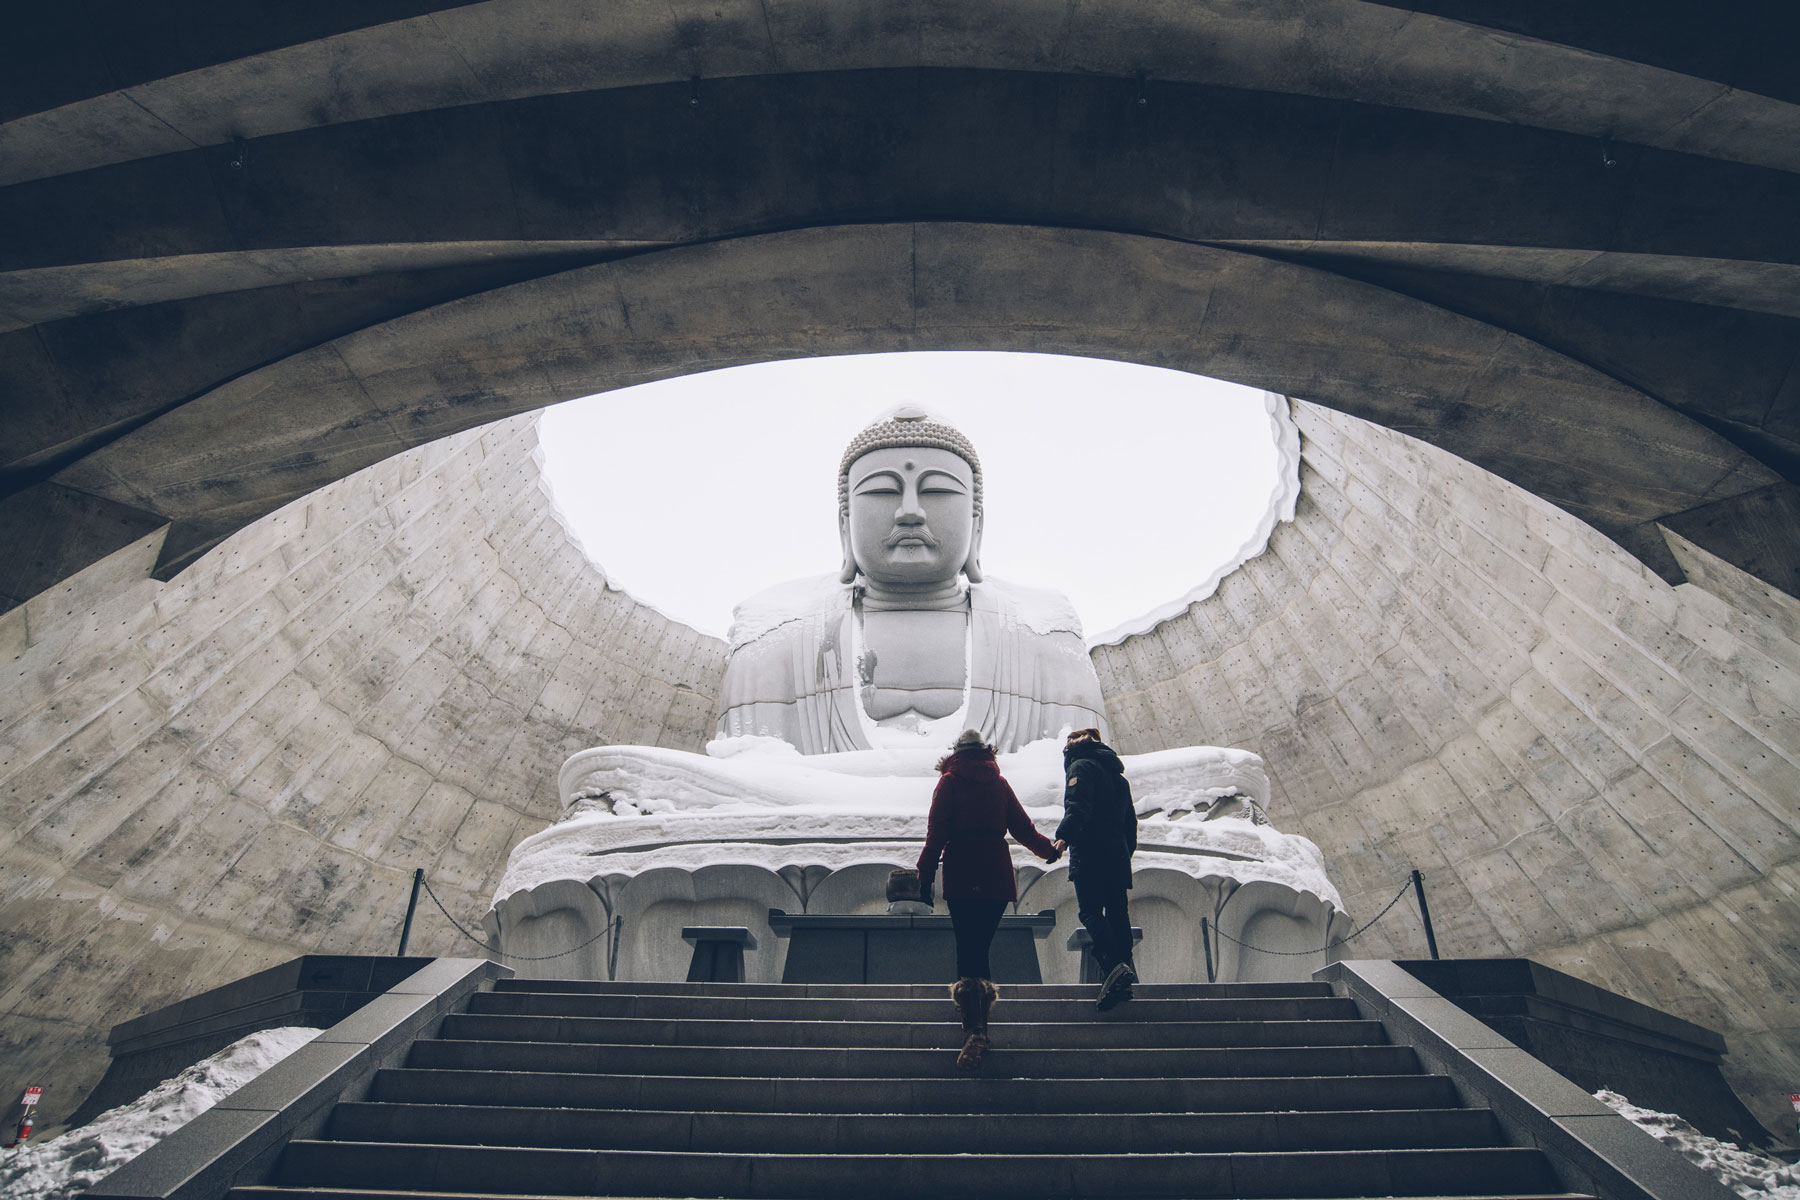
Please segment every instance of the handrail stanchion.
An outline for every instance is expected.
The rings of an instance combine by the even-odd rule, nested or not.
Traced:
[[[1436,960],[1440,958],[1422,880],[1422,873],[1415,868],[1411,873],[1412,882],[1415,890],[1422,919],[1431,959]]]
[[[397,951],[396,957],[404,957],[413,922],[421,885],[424,877],[423,868],[417,868],[414,875],[409,902]]]

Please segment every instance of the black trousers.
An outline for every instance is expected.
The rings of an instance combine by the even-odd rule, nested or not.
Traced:
[[[952,920],[957,952],[957,973],[959,977],[991,978],[990,946],[1008,902],[995,899],[947,899],[946,903]]]
[[[1074,885],[1079,919],[1090,935],[1094,955],[1103,977],[1119,963],[1132,963],[1133,949],[1127,889],[1122,882],[1077,880]]]

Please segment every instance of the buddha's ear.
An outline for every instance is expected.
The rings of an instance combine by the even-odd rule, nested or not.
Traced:
[[[982,574],[979,560],[983,528],[983,516],[977,515],[974,521],[969,551],[962,570],[970,583],[982,583]]]
[[[840,539],[842,551],[842,560],[839,576],[839,583],[850,584],[854,582],[857,572],[857,567],[852,549],[847,513],[840,512]]]

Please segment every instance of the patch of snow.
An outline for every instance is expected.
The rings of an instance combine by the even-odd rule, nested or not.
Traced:
[[[1656,1139],[1747,1200],[1800,1200],[1800,1168],[1707,1136],[1679,1116],[1634,1106],[1625,1096],[1603,1089],[1593,1095]]]
[[[728,635],[729,646],[734,650],[757,640],[782,625],[815,611],[833,606],[848,607],[848,591],[835,574],[824,574],[791,580],[769,587],[734,606],[732,623]]]
[[[0,1158],[0,1194],[11,1200],[71,1200],[190,1121],[318,1035],[318,1028],[283,1027],[255,1032],[159,1084],[133,1102],[103,1112],[87,1124],[40,1143],[28,1143]]]
[[[1083,628],[1080,618],[1068,597],[1058,590],[1014,583],[989,574],[984,576],[985,584],[1003,593],[1010,606],[1010,616],[1036,634],[1047,635],[1058,632],[1069,632],[1078,638],[1082,636]]]
[[[783,740],[767,737],[733,737],[709,742],[706,755],[653,747],[611,746],[582,751],[567,761],[558,780],[565,807],[562,820],[516,845],[492,903],[562,878],[586,882],[602,874],[635,876],[656,868],[689,871],[731,863],[777,871],[788,865],[818,865],[833,870],[870,863],[912,864],[921,843],[942,747],[873,750],[806,756]],[[1197,812],[1217,796],[1240,793],[1266,806],[1271,789],[1260,757],[1248,751],[1215,747],[1187,747],[1122,758],[1141,817],[1136,869],[1278,883],[1340,909],[1343,901],[1325,873],[1323,856],[1310,840],[1241,818],[1202,819]],[[1040,831],[1049,834],[1060,820],[1064,778],[1061,739],[1049,737],[998,757],[1001,770]],[[1015,866],[1042,865],[1023,848],[1014,848]]]
[[[875,812],[923,812],[936,781],[935,763],[945,754],[944,746],[888,748],[806,756],[780,738],[752,736],[713,739],[703,755],[659,747],[603,746],[576,753],[559,771],[559,791],[565,812],[581,801],[605,792],[613,807],[629,803],[637,813],[668,813],[710,809],[742,811],[774,807],[829,807],[848,814]],[[1267,809],[1271,788],[1259,755],[1234,748],[1195,746],[1121,757],[1140,813],[1192,811],[1198,801],[1237,791]],[[998,759],[1001,770],[1026,808],[1061,805],[1063,778],[1061,737],[1040,739]]]

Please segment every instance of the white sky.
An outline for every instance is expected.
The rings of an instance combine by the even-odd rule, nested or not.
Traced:
[[[1279,462],[1261,391],[1174,371],[1068,356],[969,352],[889,354],[792,360],[686,376],[576,400],[545,410],[542,437],[551,491],[591,557],[615,587],[704,632],[725,636],[734,603],[782,580],[837,571],[836,469],[853,434],[896,404],[917,404],[964,431],[982,459],[986,519],[981,564],[991,576],[1068,593],[1091,637],[1181,597],[1239,551],[1268,509]]]

